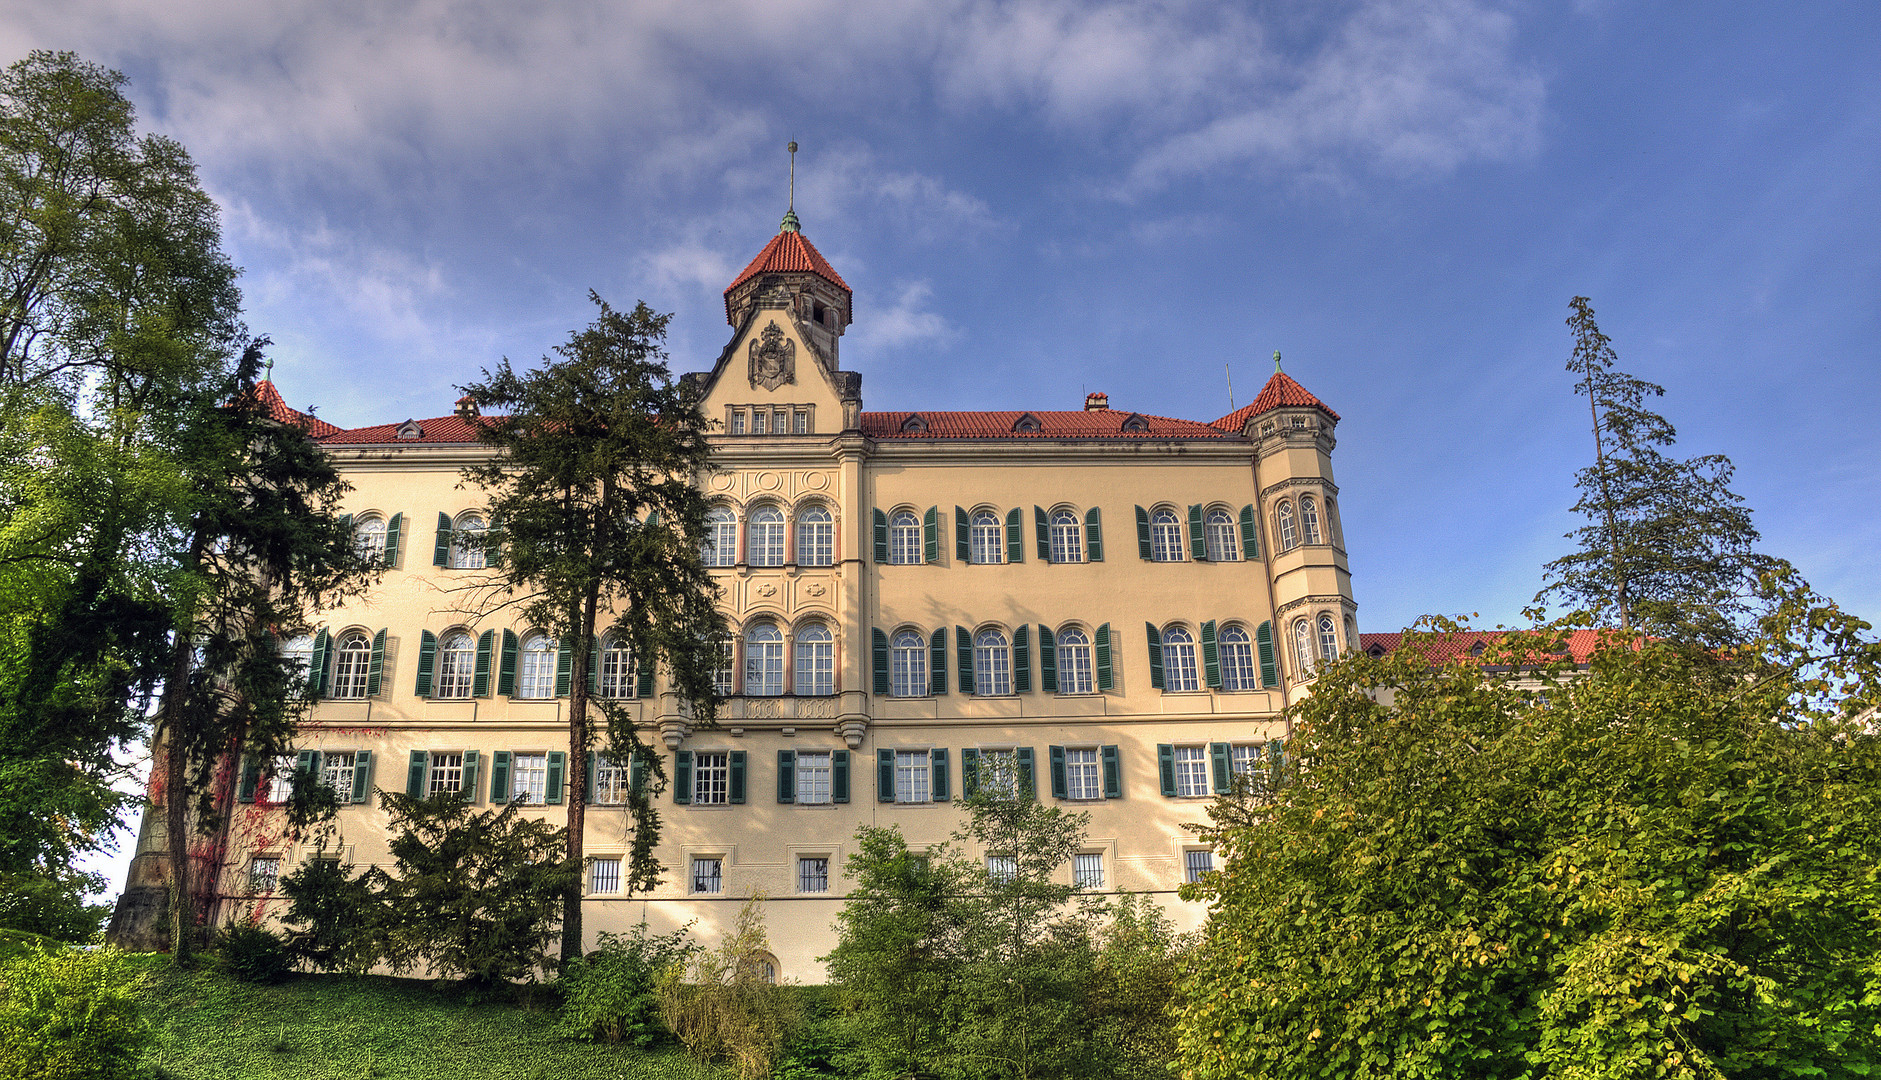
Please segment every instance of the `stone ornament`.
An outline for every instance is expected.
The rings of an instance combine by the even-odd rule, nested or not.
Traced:
[[[795,342],[786,337],[774,319],[749,346],[749,376],[752,387],[773,390],[780,385],[794,383]]]

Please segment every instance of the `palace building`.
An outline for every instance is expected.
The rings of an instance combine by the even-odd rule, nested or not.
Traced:
[[[1212,421],[1141,415],[1099,393],[1059,410],[865,412],[860,374],[841,368],[841,341],[856,314],[851,289],[801,232],[794,214],[723,293],[732,337],[709,370],[686,375],[717,424],[708,552],[734,638],[725,644],[720,723],[696,728],[660,676],[610,639],[598,649],[594,691],[621,700],[668,759],[660,845],[666,883],[650,894],[622,897],[626,773],[602,759],[589,769],[585,930],[694,927],[706,942],[761,892],[778,976],[818,983],[847,885],[841,872],[859,824],[896,825],[914,846],[945,841],[961,820],[951,803],[997,765],[1037,798],[1091,813],[1087,848],[1062,873],[1091,891],[1153,893],[1184,929],[1203,917],[1174,890],[1211,866],[1211,853],[1183,826],[1203,820],[1208,800],[1285,739],[1283,708],[1308,690],[1315,664],[1359,643],[1332,464],[1337,414],[1278,368],[1252,404]],[[292,411],[264,383],[281,419],[308,423],[354,487],[346,503],[361,543],[382,554],[388,570],[370,594],[319,615],[317,638],[299,643],[320,693],[299,738],[300,761],[337,790],[343,856],[357,866],[388,862],[386,822],[373,790],[466,791],[481,805],[526,801],[527,813],[558,822],[565,800],[568,664],[540,628],[462,614],[451,588],[481,568],[482,552],[460,538],[487,525],[475,491],[459,488],[460,469],[492,452],[477,442],[474,401],[442,416],[344,430]],[[235,801],[226,831],[196,851],[211,921],[286,909],[275,883],[312,852],[287,838],[280,803],[294,763],[247,763],[228,780]],[[147,824],[130,885],[161,883],[161,823]]]

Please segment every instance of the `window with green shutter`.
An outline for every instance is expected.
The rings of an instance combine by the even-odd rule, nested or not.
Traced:
[[[375,634],[372,640],[368,669],[366,692],[366,697],[376,697],[380,695],[382,688],[387,635],[387,629],[381,628]]]
[[[963,627],[956,625],[954,631],[958,664],[957,686],[960,694],[970,696],[975,693],[973,646],[968,631]]]
[[[1005,521],[1005,528],[1007,547],[1007,562],[1017,564],[1024,562],[1023,519],[1021,510],[1016,507],[1008,512]]]
[[[426,797],[429,768],[429,755],[427,751],[415,750],[410,752],[409,760],[407,794],[410,798],[421,799]]]
[[[385,567],[396,569],[400,559],[402,547],[402,513],[395,513],[387,523],[385,549],[383,558]]]
[[[1035,505],[1034,510],[1035,531],[1037,558],[1042,563],[1051,562],[1050,525],[1047,513],[1043,508]]]
[[[1272,621],[1265,621],[1257,627],[1256,638],[1262,685],[1266,688],[1273,688],[1279,685]]]
[[[1226,794],[1232,789],[1232,765],[1230,744],[1222,742],[1212,742],[1209,747],[1212,770],[1213,792],[1218,795]]]
[[[478,698],[488,697],[490,692],[490,679],[492,659],[494,648],[494,631],[486,630],[478,637],[474,663],[472,696]]]
[[[926,510],[923,520],[923,551],[925,563],[932,565],[939,563],[938,507],[931,506]]]
[[[1065,747],[1051,744],[1048,748],[1048,762],[1050,773],[1051,796],[1056,799],[1068,799],[1068,782],[1066,770]]]
[[[1044,624],[1038,624],[1040,680],[1042,693],[1058,693],[1056,642],[1053,630]]]
[[[1031,691],[1031,657],[1029,627],[1023,623],[1014,628],[1012,639],[1013,689],[1015,693],[1027,693]]]
[[[886,634],[881,628],[872,628],[871,635],[873,691],[876,696],[887,696],[890,692],[890,669],[889,642]]]
[[[369,750],[354,751],[354,762],[350,795],[350,801],[355,804],[369,804],[372,788],[372,777],[373,755]]]
[[[452,542],[452,520],[448,514],[440,511],[438,518],[433,566],[448,567],[450,563]]]
[[[836,749],[831,752],[831,797],[833,803],[846,804],[850,801],[850,752],[846,749]]]
[[[497,695],[505,697],[514,697],[516,690],[516,672],[519,643],[517,635],[511,630],[506,629],[502,631],[498,670]],[[480,692],[477,696],[483,696]]]
[[[1016,748],[1018,795],[1024,798],[1037,799],[1034,748],[1028,746]]]
[[[1157,749],[1159,774],[1161,785],[1161,794],[1166,797],[1175,797],[1177,793],[1173,744],[1158,744]]]
[[[566,764],[567,756],[565,751],[549,751],[547,755],[547,773],[545,789],[545,802],[549,805],[563,805],[566,780]]]
[[[879,508],[873,508],[872,513],[873,535],[873,549],[874,559],[877,564],[887,564],[889,560],[889,524],[887,514]]]
[[[308,672],[308,694],[310,698],[317,700],[325,696],[328,688],[329,670],[329,658],[331,635],[327,629],[323,628],[315,634]]]
[[[569,697],[572,689],[574,652],[572,640],[564,636],[558,643],[557,649],[555,687],[554,693],[557,698]]]
[[[429,698],[432,692],[438,640],[435,634],[426,630],[421,632],[420,652],[417,667],[415,693],[419,698]]]
[[[1216,621],[1210,620],[1203,623],[1200,629],[1205,682],[1206,686],[1218,689],[1222,688],[1222,679]]]
[[[1260,547],[1258,533],[1258,522],[1252,505],[1245,505],[1239,513],[1239,527],[1243,558],[1247,560],[1254,560],[1260,558]]]
[[[1151,534],[1149,512],[1141,505],[1135,507],[1136,524],[1140,558],[1145,561],[1153,561],[1153,548]]]
[[[947,629],[943,627],[935,630],[930,639],[929,666],[930,671],[931,693],[937,696],[947,694],[948,676]]]
[[[969,516],[963,508],[956,506],[954,510],[955,519],[956,561],[962,565],[969,564],[971,556],[971,542]]]
[[[979,751],[975,748],[962,748],[962,797],[971,799],[977,795],[979,790]]]
[[[1086,543],[1086,561],[1091,562],[1104,562],[1101,516],[1099,508],[1091,507],[1085,515]]]
[[[1196,561],[1207,561],[1206,529],[1204,522],[1204,507],[1198,504],[1191,504],[1188,508],[1190,550],[1192,559]]]
[[[675,751],[673,799],[676,804],[690,804],[692,795],[692,752],[687,750]]]
[[[1111,691],[1114,687],[1110,624],[1104,622],[1096,631],[1094,645],[1097,689],[1101,692]]]
[[[878,777],[878,802],[891,803],[895,801],[895,752],[890,749],[877,749]]]
[[[732,804],[744,804],[746,800],[746,786],[747,752],[740,750],[729,751],[729,782],[728,801]]]
[[[1147,638],[1151,688],[1164,689],[1164,675],[1161,636],[1159,630],[1154,624],[1146,622],[1145,625]]]
[[[1118,745],[1105,745],[1100,748],[1103,774],[1104,795],[1105,799],[1118,799],[1122,797],[1120,755]]]
[[[930,751],[930,794],[934,801],[946,801],[950,799],[950,774],[949,751],[944,748],[935,748]]]
[[[494,751],[492,757],[490,802],[494,805],[506,804],[509,800],[511,777],[512,751]]]
[[[787,749],[778,750],[777,779],[777,791],[776,802],[783,804],[795,803],[795,751]]]

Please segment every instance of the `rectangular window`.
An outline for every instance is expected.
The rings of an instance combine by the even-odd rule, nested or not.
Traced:
[[[611,761],[605,757],[596,755],[593,780],[594,803],[605,805],[623,805],[628,798],[629,770],[627,765]]]
[[[1067,749],[1065,755],[1067,797],[1074,800],[1096,800],[1103,797],[1098,752],[1095,748]]]
[[[340,793],[342,800],[350,798],[353,787],[356,756],[354,752],[326,752],[322,758],[321,783],[333,791]]]
[[[1202,877],[1213,869],[1212,862],[1212,852],[1205,850],[1191,850],[1185,852],[1185,882],[1194,883],[1200,881]]]
[[[1211,794],[1208,772],[1207,750],[1203,746],[1179,746],[1174,748],[1174,761],[1177,795],[1185,797],[1197,797]]]
[[[542,805],[546,802],[547,763],[545,754],[515,754],[512,759],[511,801]]]
[[[595,858],[591,863],[589,892],[594,893],[616,893],[620,891],[621,872],[621,860],[617,858]]]
[[[286,804],[292,792],[297,760],[294,756],[282,756],[274,759],[269,784],[264,797],[266,802],[277,804]]]
[[[723,805],[729,802],[729,754],[725,752],[699,752],[694,754],[694,783],[693,802],[697,805]]]
[[[429,796],[458,792],[462,788],[464,757],[463,753],[432,753],[430,757],[430,768],[427,792]]]
[[[744,411],[740,409],[735,409],[730,412],[729,433],[733,435],[743,435],[746,430],[746,423]]]
[[[930,777],[931,756],[929,750],[897,751],[895,755],[895,802],[900,803],[925,803],[930,801]]]
[[[721,697],[729,697],[733,693],[734,659],[734,644],[728,637],[715,642],[716,656],[715,665],[712,671],[714,693]]]
[[[793,422],[793,433],[798,434],[809,434],[809,415],[807,410],[798,410],[794,413]]]
[[[1233,773],[1238,776],[1251,775],[1261,763],[1263,747],[1259,745],[1237,744],[1231,747],[1231,760]]]
[[[1014,797],[1018,790],[1018,770],[1016,749],[982,749],[979,754],[978,777],[979,792],[991,798],[1009,799]]]
[[[829,889],[829,861],[827,857],[801,857],[798,861],[798,888],[800,893],[827,893]]]
[[[831,753],[824,752],[799,752],[795,755],[796,801],[800,804],[818,805],[831,803]]]
[[[752,416],[752,434],[757,435],[767,434],[768,416],[767,411],[762,409],[754,409]]]
[[[719,894],[722,890],[722,860],[717,857],[695,857],[692,861],[691,892],[698,894]]]
[[[269,893],[275,891],[279,878],[281,859],[277,856],[256,856],[251,860],[250,871],[250,891],[257,893]]]
[[[1013,856],[993,855],[986,858],[986,863],[989,879],[996,884],[1004,884],[1013,882],[1017,877],[1017,861]]]
[[[1104,887],[1103,857],[1101,853],[1080,853],[1075,856],[1074,867],[1074,884],[1080,889],[1100,889]]]

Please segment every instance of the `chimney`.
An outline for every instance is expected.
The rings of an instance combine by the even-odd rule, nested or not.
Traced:
[[[1107,393],[1102,392],[1091,392],[1086,395],[1084,407],[1085,411],[1105,411],[1109,409]]]
[[[480,415],[478,404],[473,397],[467,395],[457,400],[454,412],[460,418],[467,420],[474,419]]]

